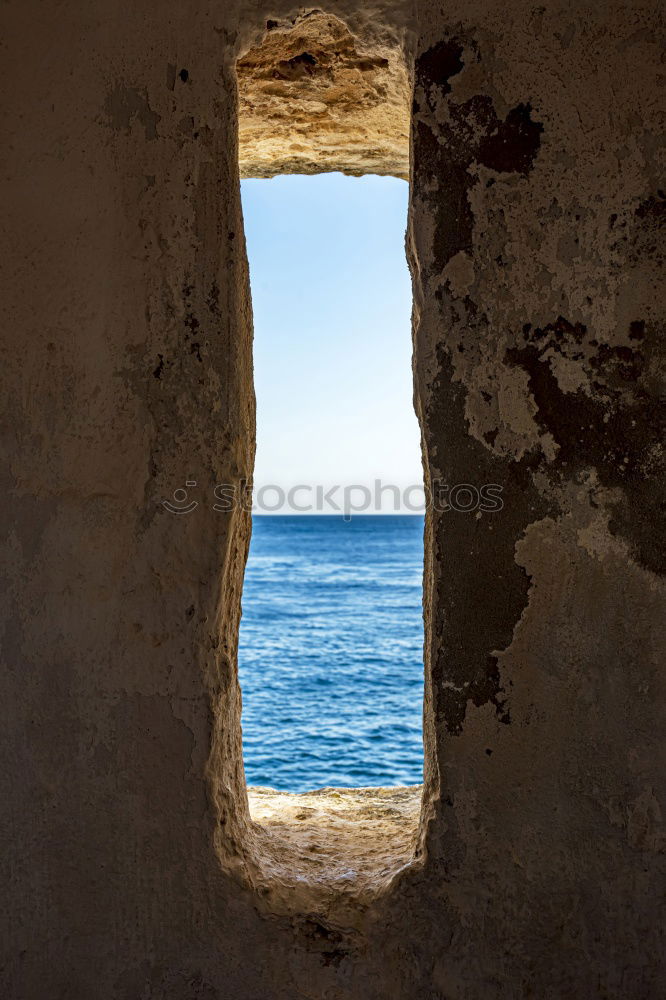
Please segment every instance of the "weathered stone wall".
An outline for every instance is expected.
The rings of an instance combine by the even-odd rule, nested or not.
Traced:
[[[428,854],[443,876],[429,884],[451,944],[434,959],[433,980],[442,996],[652,997],[663,988],[658,945],[661,827],[659,731],[664,557],[657,528],[663,498],[656,479],[663,452],[657,393],[664,372],[657,290],[658,230],[664,204],[658,185],[656,22],[644,15],[586,11],[584,19],[537,9],[519,21],[490,15],[482,25],[431,26],[420,42],[415,77],[410,243],[415,279],[415,371],[430,476],[445,483],[501,483],[505,509],[479,517],[432,516],[432,565],[427,582],[432,612],[428,651],[432,739],[438,748],[431,780],[438,801]],[[430,954],[436,954],[438,935],[430,933]]]
[[[503,484],[505,508],[492,516],[431,515],[426,528],[426,790],[419,855],[385,893],[341,924],[332,911],[276,908],[259,870],[242,773],[235,646],[249,517],[213,510],[212,486],[251,475],[253,455],[250,306],[238,187],[235,60],[260,42],[264,24],[291,16],[287,4],[243,4],[17,5],[5,8],[7,141],[3,215],[7,224],[2,420],[5,458],[2,631],[2,995],[14,999],[294,1000],[658,997],[664,985],[659,905],[662,765],[659,742],[663,556],[658,549],[659,224],[663,218],[658,137],[659,5],[470,3],[441,10],[427,3],[357,5],[348,0],[326,5],[355,38],[355,51],[403,51],[414,83],[409,251],[414,283],[415,395],[430,480]],[[160,504],[186,482],[197,509],[185,518],[169,515]],[[344,150],[332,148],[321,168],[344,167]]]

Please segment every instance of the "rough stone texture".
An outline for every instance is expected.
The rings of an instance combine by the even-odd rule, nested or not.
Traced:
[[[425,525],[425,791],[415,859],[365,905],[353,884],[326,910],[306,905],[287,883],[269,885],[262,837],[250,821],[242,768],[235,655],[249,517],[213,510],[213,486],[250,475],[253,458],[250,307],[238,188],[235,59],[258,45],[265,22],[291,17],[288,5],[139,2],[131,6],[13,4],[4,8],[6,134],[3,180],[7,316],[2,359],[5,516],[2,622],[2,995],[17,1000],[295,1000],[439,1000],[601,998],[644,1000],[664,994],[662,773],[663,552],[659,548],[660,228],[663,222],[658,104],[660,19],[657,4],[472,2],[463,5],[330,3],[325,11],[347,23],[356,54],[403,49],[414,90],[408,247],[414,282],[415,395],[429,480],[503,484],[504,510],[477,518],[438,512]],[[197,510],[178,518],[160,505],[189,479]],[[353,169],[345,144],[321,157],[320,169]]]
[[[246,53],[238,62],[239,109],[239,158],[242,177],[269,177],[284,173],[320,173],[324,162],[349,175],[373,173],[409,177],[409,122],[410,88],[404,56],[396,45],[374,38],[372,44],[359,44],[344,23],[331,15],[315,11],[295,20],[268,21],[268,31],[261,43]]]
[[[248,794],[251,815],[254,822],[255,851],[261,862],[260,886],[273,911],[288,913],[318,912],[344,926],[355,926],[377,897],[388,891],[397,874],[413,861],[422,793],[421,786],[348,789],[326,788],[303,794],[282,793],[269,788],[249,787]]]

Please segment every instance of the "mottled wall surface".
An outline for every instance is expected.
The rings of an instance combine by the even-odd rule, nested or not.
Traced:
[[[659,888],[663,870],[660,652],[663,648],[663,551],[659,549],[661,448],[658,289],[664,193],[660,191],[658,5],[491,4],[356,4],[329,3],[361,45],[403,48],[414,85],[409,253],[414,282],[415,395],[429,479],[443,484],[492,482],[504,486],[504,511],[475,518],[438,511],[426,527],[426,791],[420,855],[385,894],[342,925],[328,912],[274,910],[261,882],[242,774],[235,647],[249,518],[214,510],[213,486],[251,475],[253,448],[250,307],[238,185],[235,59],[260,40],[266,21],[290,15],[287,5],[185,3],[5,6],[7,140],[3,168],[6,230],[2,421],[5,454],[1,696],[2,995],[15,1000],[295,1000],[478,1000],[482,998],[653,998],[664,992]],[[188,481],[195,512],[178,518],[160,505]]]
[[[534,9],[520,26],[489,17],[481,30],[472,24],[430,31],[421,41],[415,77],[411,238],[417,301],[415,336],[417,390],[432,478],[446,483],[491,482],[503,485],[504,511],[479,517],[433,516],[432,526],[430,669],[432,726],[438,761],[431,778],[440,799],[430,847],[445,875],[435,894],[450,910],[451,948],[436,959],[435,981],[442,996],[659,996],[660,851],[664,845],[659,798],[664,755],[658,738],[663,668],[664,555],[658,527],[664,499],[659,483],[663,441],[663,360],[657,279],[664,201],[659,186],[657,25],[647,17],[588,12],[584,19]]]

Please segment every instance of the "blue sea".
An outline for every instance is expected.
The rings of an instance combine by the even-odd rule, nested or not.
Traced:
[[[340,516],[261,516],[253,518],[253,533],[244,586],[238,670],[243,694],[243,737],[247,783],[297,793],[322,787],[415,784],[422,782],[423,623],[422,616],[423,517],[405,515],[363,515],[346,521]]]

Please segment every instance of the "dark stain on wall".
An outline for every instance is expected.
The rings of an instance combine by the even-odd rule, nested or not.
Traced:
[[[432,180],[446,178],[446,183],[439,186],[433,204],[436,227],[434,247],[437,265],[441,268],[459,251],[471,249],[474,218],[467,194],[477,179],[470,169],[477,163],[497,172],[526,174],[531,170],[540,145],[543,124],[532,120],[530,103],[521,103],[509,111],[504,122],[499,118],[489,96],[479,94],[460,104],[447,99],[448,117],[439,119],[436,114],[438,103],[452,92],[450,80],[464,69],[464,46],[462,41],[449,39],[432,47],[417,60],[413,111],[415,115],[414,155],[425,175]],[[430,111],[427,122],[418,114],[421,107]]]
[[[434,513],[439,563],[446,568],[438,577],[436,603],[444,615],[432,665],[437,714],[450,734],[461,733],[468,705],[492,704],[501,722],[510,723],[510,693],[503,688],[496,652],[507,647],[527,602],[530,579],[514,558],[515,545],[529,524],[549,512],[549,505],[535,489],[530,472],[536,461],[531,454],[518,462],[499,456],[471,435],[465,414],[466,388],[455,380],[449,348],[441,344],[438,349],[439,374],[431,389],[426,419],[439,472],[446,483],[501,484],[504,510],[479,516],[454,512]],[[414,155],[423,183],[418,192],[435,222],[432,274],[440,273],[457,252],[473,250],[474,217],[467,193],[477,181],[476,165],[481,164],[494,171],[528,174],[538,152],[543,125],[532,120],[530,104],[520,103],[501,121],[488,94],[477,94],[462,103],[455,102],[450,81],[465,68],[464,50],[476,47],[460,39],[448,39],[430,48],[417,60],[414,102]],[[481,333],[488,321],[469,297],[452,304],[441,291],[436,292],[442,330],[467,329]]]
[[[578,359],[585,357],[581,349],[586,336],[585,325],[570,323],[560,316],[556,322],[535,331],[526,347],[508,349],[506,362],[521,367],[528,373],[530,388],[538,409],[537,419],[542,429],[551,434],[558,446],[556,459],[547,465],[544,457],[540,461],[551,476],[576,478],[587,468],[594,467],[603,486],[621,488],[623,499],[616,502],[610,528],[629,542],[634,556],[643,566],[657,573],[666,572],[666,546],[653,527],[666,510],[666,499],[663,490],[656,490],[650,471],[666,430],[666,408],[651,374],[653,349],[656,345],[655,331],[647,332],[644,320],[632,321],[628,336],[641,341],[640,347],[600,344],[587,363],[591,375],[593,395],[582,391],[565,393],[560,387],[545,351],[553,351]]]
[[[438,89],[443,96],[451,92],[451,87],[449,83],[450,78],[461,72],[464,67],[463,54],[463,45],[457,39],[446,39],[439,42],[420,55],[416,63],[416,76],[417,84],[425,92],[429,108],[434,111],[434,103],[428,96],[431,87]]]
[[[510,110],[504,122],[497,121],[492,130],[480,142],[477,153],[477,161],[485,166],[498,172],[515,172],[527,174],[531,168],[539,148],[543,124],[531,120],[531,104],[521,104]]]
[[[502,488],[503,510],[481,515],[451,511],[437,515],[438,558],[444,569],[438,579],[438,604],[444,611],[439,645],[432,665],[438,712],[450,734],[461,733],[469,701],[477,707],[490,703],[503,723],[510,723],[510,692],[503,689],[496,653],[511,644],[514,629],[527,603],[530,578],[514,560],[515,545],[529,524],[551,512],[548,504],[535,488],[530,474],[534,461],[531,455],[518,462],[496,456],[470,434],[465,413],[465,389],[453,379],[453,367],[445,347],[438,351],[440,374],[432,392],[426,420],[433,433],[440,474],[446,483],[499,484]]]
[[[447,185],[442,185],[437,198],[433,200],[433,211],[436,221],[434,248],[437,266],[441,268],[460,250],[471,247],[473,218],[467,194],[471,179],[468,174],[469,157],[465,148],[455,141],[449,125],[434,125],[434,114],[439,99],[452,91],[448,80],[464,68],[463,46],[458,40],[448,39],[437,44],[420,56],[415,66],[415,107],[422,105],[432,112],[427,123],[416,117],[414,131],[414,155],[426,178],[434,183],[443,176],[447,178]]]
[[[415,126],[414,137],[415,155],[425,175],[434,181],[437,177],[446,176],[448,182],[439,189],[437,200],[433,200],[432,210],[435,221],[434,253],[437,267],[442,270],[447,262],[461,250],[470,249],[472,245],[473,217],[467,194],[471,179],[468,173],[468,162],[456,152],[456,148],[442,143],[430,127],[420,120]]]

